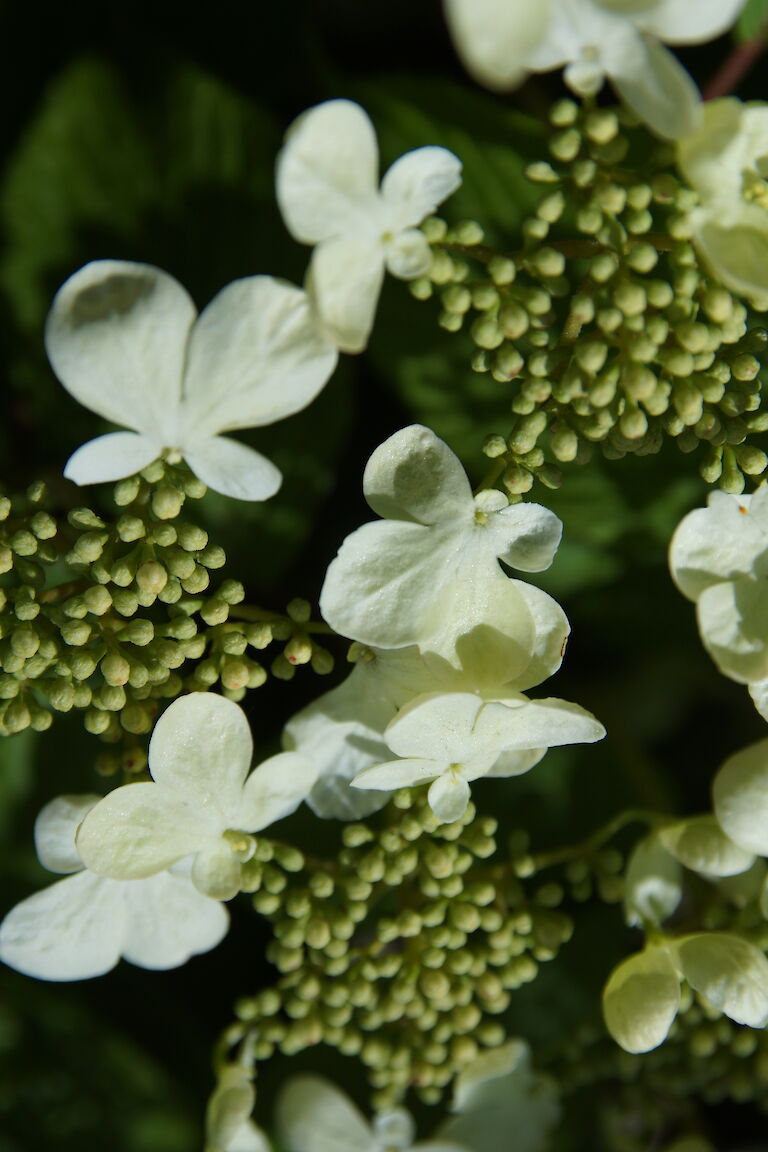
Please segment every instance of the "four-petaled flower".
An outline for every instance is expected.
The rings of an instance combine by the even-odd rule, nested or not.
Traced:
[[[128,884],[87,871],[74,845],[78,826],[100,799],[95,795],[58,797],[41,810],[35,825],[35,840],[39,860],[48,870],[68,876],[19,903],[0,924],[0,960],[28,976],[57,981],[84,979],[101,975],[113,968],[120,958],[147,969],[169,969],[185,963],[193,955],[210,950],[218,944],[228,930],[229,916],[221,904],[200,894],[190,881],[188,863],[184,862],[167,871]]]
[[[541,759],[549,747],[600,740],[606,731],[593,715],[574,704],[555,699],[531,700],[516,692],[497,700],[485,701],[473,693],[434,693],[416,698],[399,712],[384,733],[384,741],[400,759],[380,763],[362,771],[351,783],[356,787],[390,790],[431,782],[428,798],[432,810],[443,823],[460,819],[470,801],[469,781],[488,776],[507,777],[525,773]]]
[[[398,648],[416,644],[458,665],[457,638],[489,622],[505,637],[507,648],[507,681],[523,676],[535,650],[536,611],[546,615],[555,601],[540,599],[532,609],[526,587],[504,575],[498,560],[525,572],[540,571],[550,566],[561,537],[562,524],[554,514],[533,502],[510,506],[501,491],[485,491],[474,497],[465,473],[454,453],[430,429],[414,424],[393,435],[372,454],[364,473],[364,493],[369,504],[384,520],[364,525],[348,536],[327,572],[320,599],[321,611],[334,630],[363,643],[380,648]],[[563,621],[562,611],[555,605],[558,622]]]
[[[417,226],[460,185],[461,163],[445,148],[429,146],[406,153],[389,168],[378,189],[378,147],[372,123],[362,107],[347,100],[331,100],[306,112],[291,126],[277,164],[276,195],[288,230],[300,242],[315,245],[307,284],[324,332],[345,352],[357,352],[366,347],[385,270],[400,278],[411,279],[426,273],[431,261],[429,244]]]
[[[685,69],[660,42],[676,45],[707,42],[731,26],[746,0],[609,0],[469,0],[445,0],[447,16],[458,50],[469,70],[480,82],[499,90],[518,84],[528,71],[543,71],[566,66],[565,81],[580,95],[595,95],[607,76],[628,106],[660,136],[677,138],[695,130],[700,103],[697,88]]]
[[[46,348],[52,367],[63,384],[77,400],[106,419],[135,430],[110,433],[85,444],[69,459],[64,475],[81,485],[131,476],[163,454],[172,460],[183,457],[196,475],[214,490],[244,500],[266,500],[280,488],[281,472],[259,452],[219,433],[270,424],[305,408],[323,388],[335,366],[338,352],[318,335],[304,291],[268,276],[247,277],[225,286],[198,318],[192,299],[174,278],[150,265],[102,259],[80,269],[58,290],[46,323]]]
[[[764,298],[768,293],[768,107],[762,103],[743,103],[735,98],[708,101],[703,107],[701,123],[695,133],[679,142],[678,162],[684,176],[698,193],[699,204],[690,211],[688,219],[695,245],[718,279],[738,294]]]
[[[285,752],[266,760],[249,775],[253,748],[249,725],[239,705],[211,693],[192,693],[173,702],[156,724],[150,743],[149,762],[154,782],[129,784],[112,791],[86,816],[78,834],[77,847],[88,869],[121,881],[154,875],[186,856],[193,856],[191,879],[200,892],[219,900],[231,899],[240,889],[241,865],[253,856],[255,845],[252,835],[295,810],[311,789],[316,770],[301,757]]]

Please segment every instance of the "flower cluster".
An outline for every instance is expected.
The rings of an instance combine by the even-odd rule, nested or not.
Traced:
[[[751,323],[746,306],[733,293],[744,292],[708,247],[702,247],[696,193],[671,169],[670,158],[621,110],[580,108],[566,100],[551,109],[550,160],[530,164],[525,175],[542,191],[535,213],[524,222],[522,251],[484,245],[482,231],[470,223],[450,229],[437,217],[423,225],[435,253],[427,275],[415,281],[411,291],[422,300],[438,292],[442,308],[438,323],[452,333],[466,327],[475,347],[472,368],[489,373],[499,385],[500,411],[508,404],[513,418],[508,432],[489,434],[483,448],[510,494],[526,493],[536,480],[551,488],[560,484],[560,464],[586,463],[595,447],[610,459],[658,452],[668,437],[685,453],[700,449],[701,476],[730,492],[741,492],[749,478],[764,473],[767,454],[751,440],[768,426],[762,399],[761,360],[765,352],[765,332]],[[719,200],[710,210],[722,222],[721,246],[735,253],[738,233],[729,228]],[[708,154],[711,171],[721,171],[717,155]],[[683,142],[680,147],[683,176],[687,174]]]

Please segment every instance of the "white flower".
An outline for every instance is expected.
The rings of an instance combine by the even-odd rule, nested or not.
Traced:
[[[572,743],[593,742],[605,736],[605,729],[592,715],[576,705],[554,699],[532,701],[520,694],[510,693],[502,699],[487,702],[473,693],[434,693],[418,697],[400,711],[384,732],[385,743],[400,758],[364,769],[352,782],[353,786],[391,791],[432,781],[427,798],[436,816],[445,823],[460,819],[470,799],[469,782],[483,776],[512,776],[522,774],[538,763],[549,747]]]
[[[710,1005],[736,1022],[754,1028],[763,1028],[768,1022],[768,961],[760,949],[740,937],[727,933],[707,932],[685,936],[649,947],[623,961],[610,976],[603,993],[603,1009],[607,1028],[618,1044],[631,1054],[647,1052],[663,1043],[680,1007],[682,978]]]
[[[548,1152],[551,1136],[560,1114],[557,1084],[552,1078],[532,1070],[530,1047],[524,1040],[513,1039],[502,1046],[482,1053],[461,1071],[455,1080],[451,1111],[457,1114],[440,1127],[438,1134],[442,1139],[455,1140],[473,1152],[500,1152],[500,1134],[514,1132],[514,1152]]]
[[[317,1076],[303,1075],[289,1080],[278,1100],[276,1116],[277,1134],[287,1152],[411,1152],[465,1152],[462,1145],[442,1140],[414,1143],[415,1125],[409,1113],[401,1108],[381,1113],[369,1124],[351,1101],[329,1081]]]
[[[138,966],[151,969],[169,969],[183,964],[193,955],[207,951],[217,945],[228,930],[229,916],[221,904],[200,894],[191,883],[186,863],[150,878],[127,883],[105,878],[86,871],[74,845],[77,826],[100,799],[96,795],[58,797],[42,810],[35,824],[35,841],[40,862],[52,872],[71,874],[18,904],[0,924],[0,960],[27,975],[48,980],[88,979],[108,972],[121,957]]]
[[[321,612],[336,631],[373,647],[400,648],[414,643],[458,665],[457,638],[489,624],[504,636],[508,682],[524,675],[535,649],[537,625],[524,585],[505,576],[498,561],[530,573],[550,566],[561,537],[561,523],[553,513],[534,503],[509,504],[503,493],[488,490],[474,497],[463,469],[452,451],[427,428],[415,424],[394,434],[373,453],[366,467],[363,484],[366,498],[373,510],[386,519],[365,525],[348,536],[328,570],[320,598]]]
[[[70,458],[64,474],[79,485],[114,480],[136,473],[161,455],[184,459],[198,477],[215,490],[244,500],[265,500],[279,490],[281,472],[260,453],[219,433],[273,423],[306,407],[322,389],[336,364],[337,351],[317,335],[304,291],[264,275],[237,280],[223,289],[198,318],[192,299],[175,279],[151,265],[106,260],[89,263],[59,289],[46,322],[46,347],[53,369],[74,398],[106,419],[135,431],[110,433],[84,445]]]
[[[149,762],[154,782],[130,784],[112,791],[88,814],[80,828],[77,845],[85,864],[93,871],[122,881],[156,874],[182,858],[193,856],[191,879],[200,892],[219,900],[231,899],[240,889],[241,865],[253,855],[255,844],[251,835],[294,811],[314,783],[315,770],[305,760],[288,752],[271,757],[248,775],[252,756],[252,737],[244,712],[233,702],[211,693],[193,693],[175,700],[156,724],[149,746]]]
[[[566,66],[565,80],[579,95],[594,95],[608,77],[623,100],[661,136],[675,138],[686,134],[695,128],[699,104],[698,91],[685,69],[658,41],[676,45],[704,42],[720,34],[732,24],[746,0],[535,0],[445,0],[446,13],[457,47],[468,69],[481,82],[494,89],[506,89],[518,83],[528,71],[543,71]]]
[[[683,174],[699,194],[700,204],[689,213],[689,220],[695,244],[717,278],[733,291],[749,296],[764,297],[768,291],[768,107],[763,103],[742,104],[736,97],[705,102],[697,131],[678,143],[678,162]]]
[[[417,226],[460,185],[461,161],[441,147],[425,147],[406,153],[391,166],[378,189],[378,147],[372,122],[360,106],[348,100],[331,100],[308,110],[291,126],[277,164],[276,186],[278,202],[288,230],[299,242],[316,245],[311,264],[308,286],[324,331],[345,352],[357,352],[366,347],[385,270],[404,280],[425,274],[431,262],[429,245]]]
[[[707,508],[697,509],[685,516],[674,533],[670,548],[670,565],[673,578],[683,594],[696,603],[698,624],[703,643],[722,673],[738,682],[750,684],[768,680],[768,487],[763,485],[753,496],[733,496],[717,491],[710,495]],[[760,706],[759,695],[754,701]]]
[[[350,780],[364,769],[390,758],[383,732],[400,707],[416,697],[432,691],[476,692],[483,699],[495,699],[505,692],[528,690],[554,673],[560,665],[569,628],[565,615],[553,599],[535,586],[515,581],[534,622],[533,646],[521,675],[510,679],[510,672],[519,666],[516,640],[509,641],[490,621],[457,636],[455,646],[460,668],[429,652],[422,655],[416,645],[394,650],[365,649],[346,680],[297,713],[284,728],[283,746],[304,756],[317,769],[317,780],[306,801],[315,813],[323,818],[358,819],[387,804],[388,797],[377,791],[350,787]]]

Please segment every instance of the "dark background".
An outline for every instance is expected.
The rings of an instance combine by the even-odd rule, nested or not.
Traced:
[[[308,254],[286,234],[273,199],[273,163],[284,131],[296,113],[328,97],[349,96],[365,104],[380,130],[385,164],[410,147],[443,142],[466,160],[465,189],[446,211],[451,219],[475,216],[498,237],[513,234],[531,194],[519,175],[526,161],[545,155],[539,130],[518,114],[537,117],[561,88],[557,76],[537,78],[508,98],[485,94],[466,77],[454,55],[437,2],[332,0],[275,4],[137,5],[0,5],[0,375],[3,390],[0,453],[2,484],[13,492],[41,475],[69,502],[59,474],[71,451],[97,431],[97,420],[61,390],[44,361],[42,327],[50,297],[65,278],[90,258],[115,257],[155,262],[181,279],[201,306],[234,277],[267,271],[300,282]],[[590,706],[605,722],[611,737],[597,749],[556,751],[512,792],[488,784],[487,807],[531,828],[539,847],[577,840],[626,803],[685,812],[706,809],[710,777],[724,755],[764,734],[743,690],[719,677],[699,646],[692,607],[674,591],[666,571],[666,541],[683,512],[703,499],[705,488],[689,461],[670,446],[660,456],[596,466],[567,478],[560,494],[537,493],[563,517],[566,533],[559,560],[540,582],[562,600],[574,628],[565,668],[543,691]],[[198,1124],[211,1083],[208,1053],[236,998],[269,982],[265,926],[243,900],[232,907],[233,929],[219,949],[175,972],[151,974],[124,964],[100,980],[56,987],[0,971],[0,1152],[112,1148],[117,1152],[179,1152],[199,1146]],[[483,434],[504,430],[509,406],[500,386],[467,371],[469,341],[438,330],[435,305],[414,302],[401,283],[388,283],[369,353],[345,362],[311,412],[245,438],[268,449],[287,476],[283,493],[258,509],[207,496],[200,514],[213,539],[228,548],[228,575],[245,581],[249,599],[277,609],[298,594],[316,602],[324,570],[345,534],[368,516],[360,492],[361,470],[374,445],[414,418],[429,423],[459,451],[475,479],[483,473]],[[31,827],[38,808],[57,792],[100,787],[92,766],[100,745],[69,715],[47,737],[17,736],[0,748],[1,908],[6,909],[47,880],[31,852]],[[511,1012],[511,1030],[547,1040],[593,1014],[607,969],[633,945],[614,909],[599,929],[613,935],[585,940],[540,989],[521,993]],[[324,687],[305,670],[290,686],[272,680],[246,704],[261,753],[274,751],[282,721]],[[699,82],[705,84],[731,46],[726,39],[682,54]],[[734,1139],[757,1123],[749,1108],[710,1114],[708,1122]],[[276,1061],[265,1076],[264,1111],[288,1063]],[[595,1140],[597,1095],[585,1106],[584,1141]],[[358,1068],[339,1063],[341,1080],[364,1097]],[[764,69],[758,63],[740,94],[760,97]],[[301,840],[319,835],[310,819],[299,816],[292,831]],[[292,1060],[291,1066],[327,1067],[326,1052]]]

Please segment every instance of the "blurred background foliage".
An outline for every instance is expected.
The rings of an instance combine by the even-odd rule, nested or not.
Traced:
[[[97,419],[60,389],[44,359],[42,329],[49,301],[61,282],[88,259],[114,257],[157,263],[182,281],[202,307],[228,280],[263,271],[300,282],[308,255],[284,231],[274,199],[272,170],[283,132],[298,111],[328,97],[347,96],[363,102],[379,129],[384,165],[408,148],[441,143],[461,155],[466,179],[446,214],[479,219],[491,239],[510,246],[535,191],[521,175],[527,163],[544,155],[542,113],[560,91],[557,77],[538,78],[509,99],[484,94],[465,77],[453,55],[437,0],[360,4],[358,0],[294,0],[292,4],[192,6],[0,5],[0,341],[4,405],[0,431],[1,482],[11,492],[42,476],[67,504],[74,498],[59,474],[72,449],[100,431]],[[530,776],[477,789],[481,806],[530,831],[539,849],[576,841],[624,805],[658,806],[683,813],[706,809],[710,777],[724,755],[764,734],[744,691],[718,676],[699,646],[691,605],[681,599],[666,574],[666,545],[676,521],[706,493],[689,459],[669,447],[661,455],[571,469],[560,492],[533,492],[563,518],[566,535],[555,565],[539,582],[562,601],[574,627],[565,667],[545,690],[593,708],[610,732],[600,747],[553,752]],[[209,1050],[236,997],[269,982],[264,929],[243,900],[225,944],[177,972],[150,974],[124,964],[101,980],[58,987],[0,970],[0,1152],[81,1151],[108,1146],[116,1152],[185,1152],[200,1145],[199,1121],[211,1084]],[[364,463],[374,446],[408,421],[427,422],[460,453],[475,480],[483,474],[482,437],[506,429],[510,407],[504,386],[468,370],[469,343],[436,327],[436,305],[415,303],[402,283],[389,282],[368,354],[345,362],[310,411],[244,438],[265,445],[286,476],[282,492],[264,507],[238,504],[210,494],[202,504],[204,525],[228,553],[227,575],[245,582],[248,599],[279,610],[294,595],[316,601],[324,570],[345,534],[368,517],[359,486]],[[34,858],[30,832],[36,811],[56,793],[100,788],[93,766],[99,746],[75,717],[61,717],[52,735],[22,734],[0,745],[0,911],[49,880]],[[513,999],[509,1029],[546,1043],[595,1015],[598,990],[612,963],[634,944],[616,909],[593,909],[554,968]],[[282,721],[344,672],[344,647],[339,645],[337,671],[323,683],[304,670],[291,685],[271,681],[246,701],[260,752],[275,750]],[[614,1148],[601,1129],[599,1099],[606,1087],[575,1102],[569,1148]],[[755,1121],[747,1108],[711,1110],[707,1122],[718,1147],[730,1147]],[[706,81],[730,46],[726,40],[683,54],[700,83]],[[335,844],[336,830],[298,815],[290,834]],[[360,1073],[350,1061],[336,1069],[345,1085],[364,1099]],[[275,1060],[264,1076],[264,1106],[288,1067]],[[290,1067],[320,1067],[311,1052]],[[761,96],[754,73],[741,94]]]

